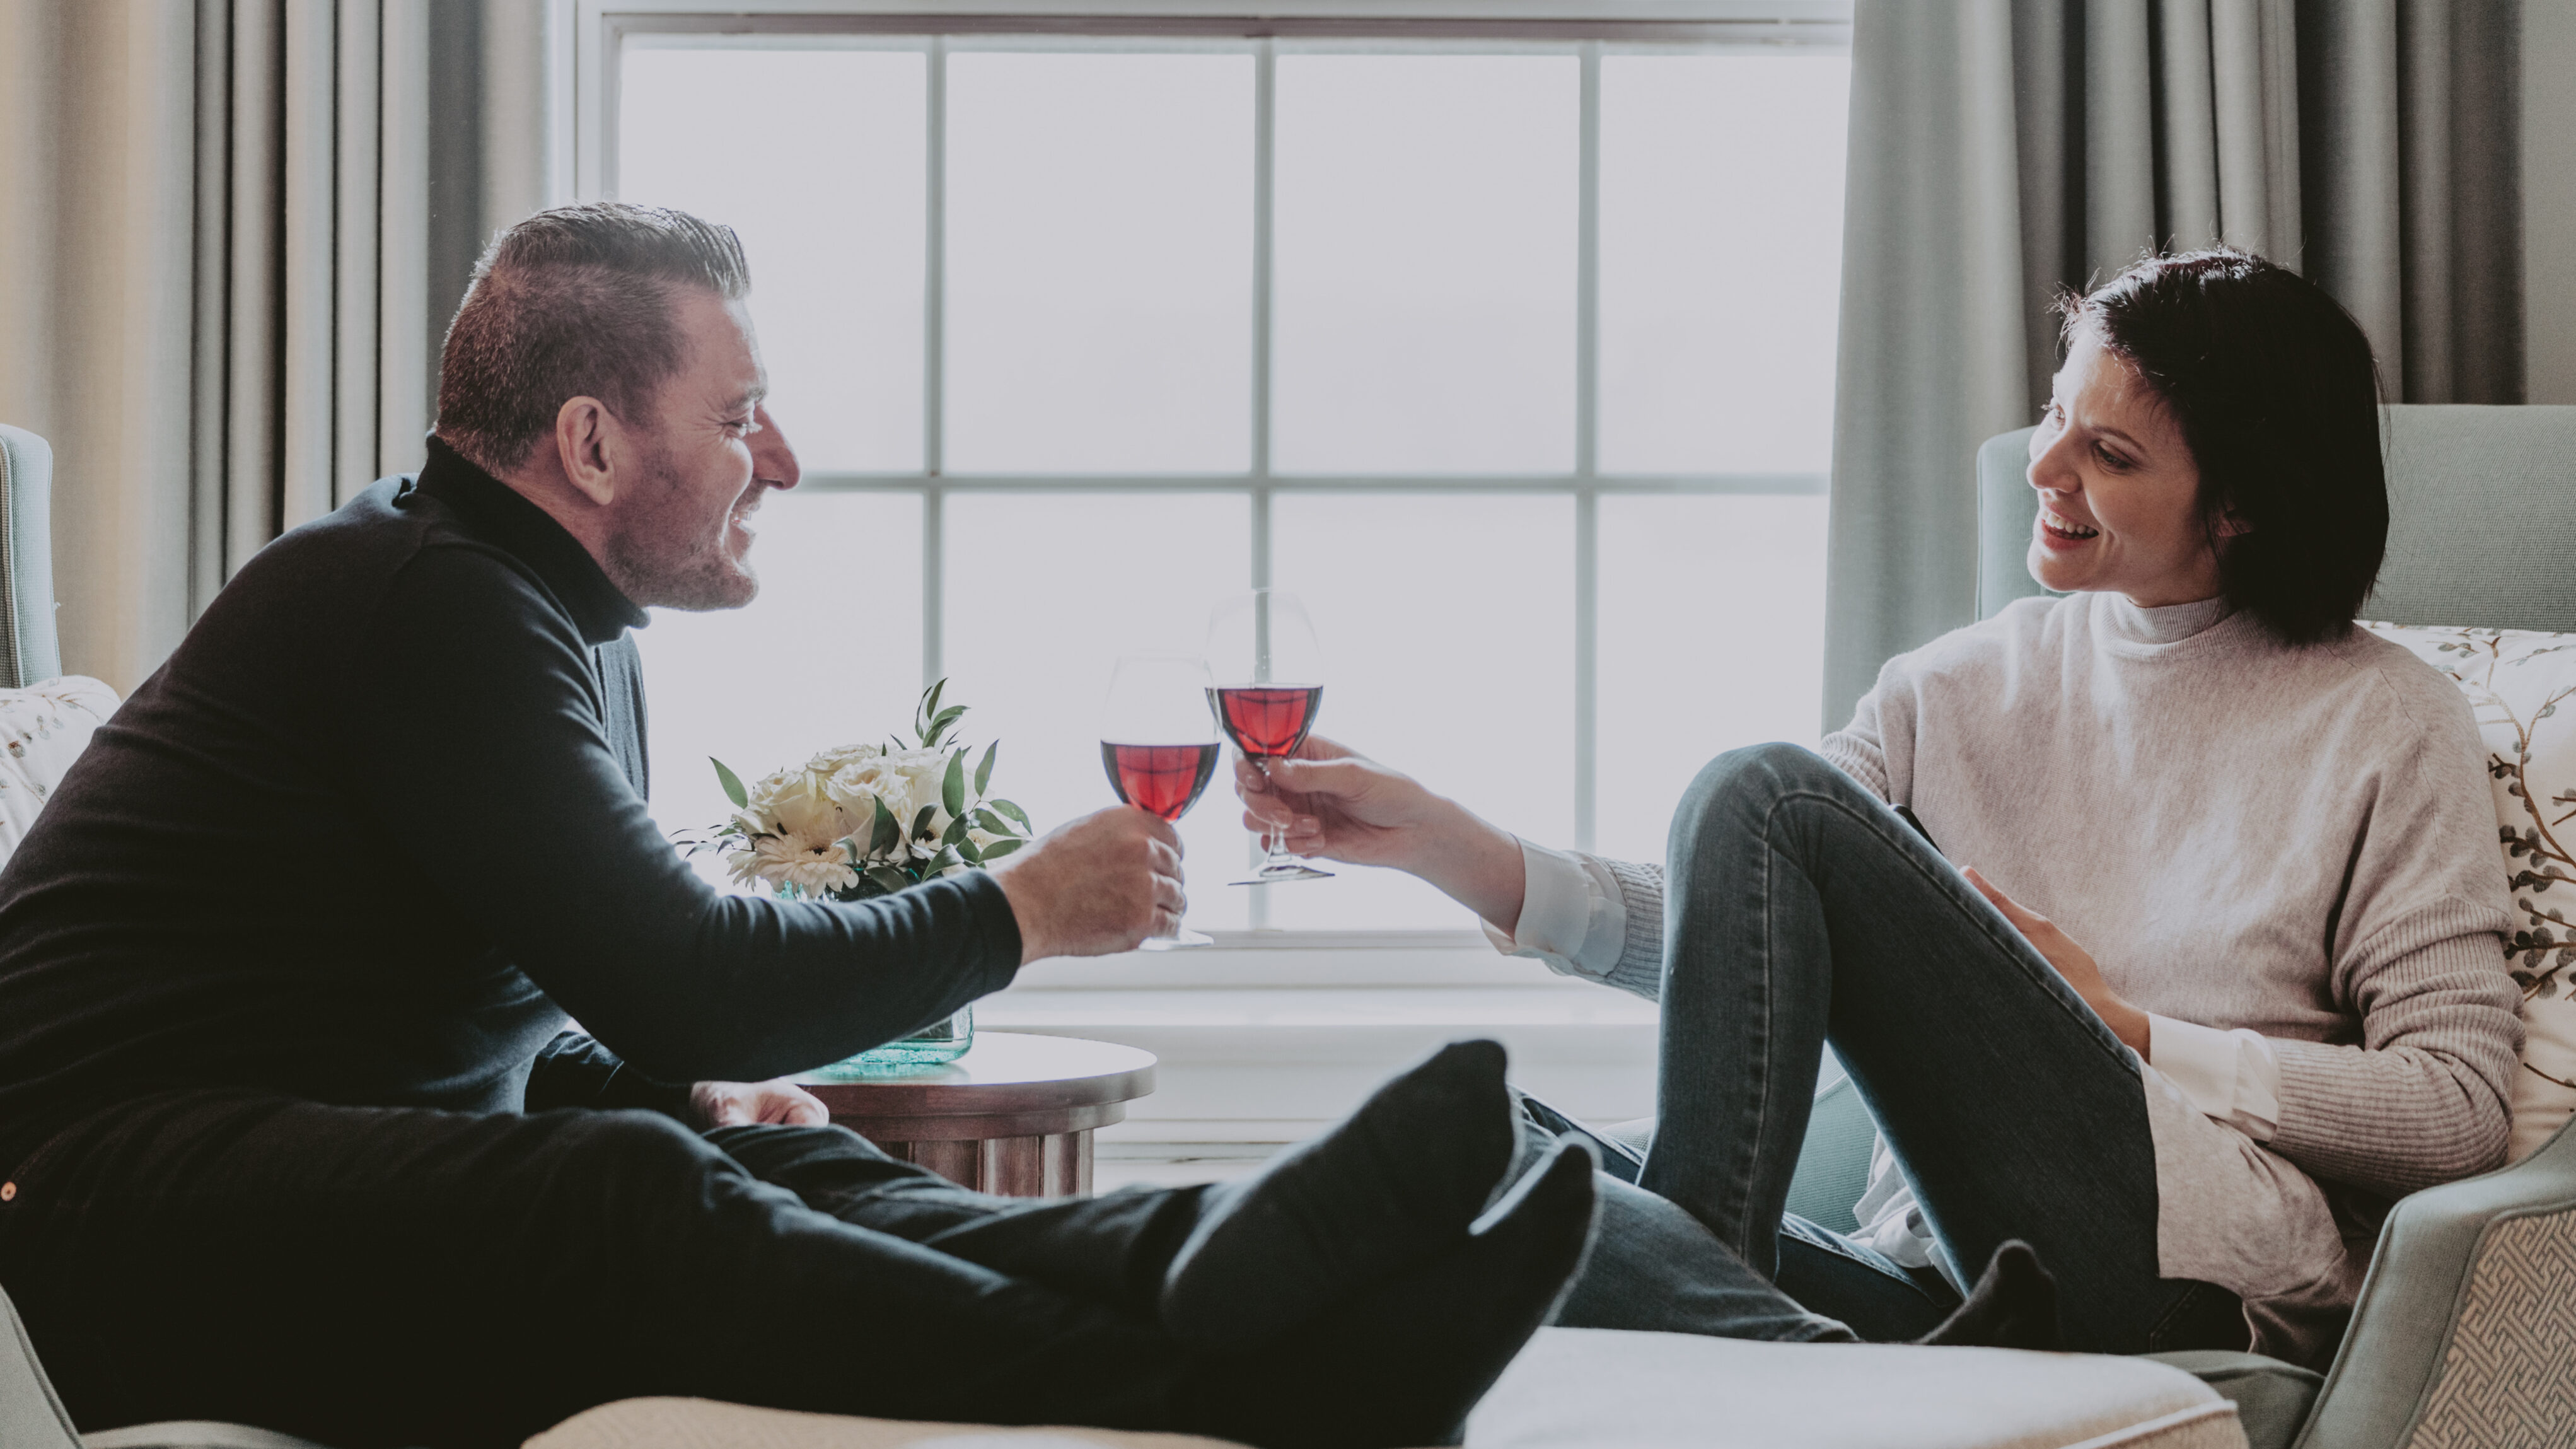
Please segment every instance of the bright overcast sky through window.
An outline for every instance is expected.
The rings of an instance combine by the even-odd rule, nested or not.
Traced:
[[[659,36],[627,48],[620,76],[615,195],[692,210],[741,233],[775,414],[812,480],[759,516],[760,601],[734,615],[659,615],[645,634],[656,816],[667,830],[712,823],[726,812],[707,755],[750,775],[904,725],[933,649],[973,740],[1003,739],[997,786],[1047,827],[1110,802],[1094,718],[1118,653],[1198,645],[1212,602],[1267,575],[1308,600],[1329,665],[1319,731],[1400,766],[1532,840],[1658,860],[1672,802],[1709,755],[1754,740],[1815,741],[1848,59],[1825,48],[1692,49],[1260,43]],[[1414,882],[1366,871],[1255,895],[1217,885],[1247,850],[1223,777],[1185,824],[1200,928],[1389,929],[1467,926],[1465,914]]]

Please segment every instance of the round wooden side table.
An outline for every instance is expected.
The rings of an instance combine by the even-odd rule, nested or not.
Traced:
[[[1126,1103],[1154,1091],[1157,1057],[1141,1049],[1081,1039],[1001,1032],[978,1032],[969,1051],[953,1063],[902,1075],[853,1081],[801,1076],[795,1080],[825,1103],[834,1122],[856,1131],[890,1154],[921,1165],[964,1186],[996,1194],[1028,1197],[1086,1195],[1093,1189],[1092,1131],[1124,1119]]]

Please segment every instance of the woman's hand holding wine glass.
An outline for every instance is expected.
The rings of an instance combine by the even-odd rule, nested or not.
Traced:
[[[1419,876],[1506,932],[1516,926],[1522,902],[1525,875],[1518,839],[1401,773],[1326,738],[1309,735],[1292,755],[1255,762],[1238,756],[1234,782],[1245,807],[1245,828],[1282,838],[1287,851],[1363,865],[1391,867]]]
[[[1206,655],[1214,677],[1207,699],[1214,717],[1244,756],[1267,762],[1294,756],[1312,731],[1323,694],[1323,663],[1310,618],[1297,595],[1262,588],[1222,601],[1211,614]],[[1232,882],[1241,886],[1330,877],[1289,851],[1274,832],[1265,836],[1265,858],[1253,875]]]
[[[1262,588],[1220,603],[1211,616],[1206,654],[1214,682],[1207,694],[1212,711],[1240,752],[1234,765],[1237,789],[1246,807],[1245,825],[1263,836],[1267,856],[1255,875],[1236,884],[1261,884],[1321,877],[1305,857],[1324,856],[1356,864],[1397,868],[1419,876],[1506,932],[1516,927],[1526,886],[1518,840],[1402,774],[1311,733],[1323,694],[1324,663],[1307,610],[1296,595]]]

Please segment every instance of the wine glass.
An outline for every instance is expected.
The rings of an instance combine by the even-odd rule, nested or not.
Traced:
[[[1120,800],[1169,821],[1177,821],[1196,803],[1212,777],[1222,749],[1205,703],[1213,682],[1205,661],[1194,654],[1133,654],[1118,658],[1101,714],[1101,754],[1105,771]],[[1165,950],[1214,944],[1211,936],[1176,925],[1173,935],[1145,938],[1139,949]]]
[[[1246,757],[1267,772],[1267,760],[1291,757],[1312,730],[1323,689],[1322,658],[1306,608],[1294,593],[1261,589],[1220,602],[1211,617],[1206,657],[1215,679],[1207,698],[1220,726]],[[1285,848],[1285,829],[1264,831],[1265,858],[1254,874],[1232,884],[1263,884],[1331,876]]]

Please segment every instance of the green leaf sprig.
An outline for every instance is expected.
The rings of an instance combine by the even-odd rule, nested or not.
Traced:
[[[1026,846],[1034,837],[1034,826],[1022,806],[988,794],[998,753],[998,741],[989,742],[970,769],[971,748],[955,738],[954,730],[969,711],[966,705],[943,703],[946,678],[923,690],[911,727],[920,751],[945,751],[937,803],[920,805],[907,823],[879,797],[872,820],[838,842],[857,881],[825,892],[837,900],[855,900],[901,891],[961,865],[979,869]],[[752,871],[742,861],[761,841],[777,838],[773,822],[753,819],[752,794],[737,773],[720,760],[709,757],[722,790],[740,813],[718,827],[677,837],[686,852],[733,851],[737,879],[746,879]],[[897,739],[887,739],[886,755],[910,753]],[[797,885],[772,883],[785,895],[803,894]],[[979,830],[994,838],[979,845],[969,830]],[[933,822],[944,812],[949,824],[934,833]],[[807,768],[820,769],[827,756],[818,756]],[[908,841],[924,848],[919,851],[900,848]]]

